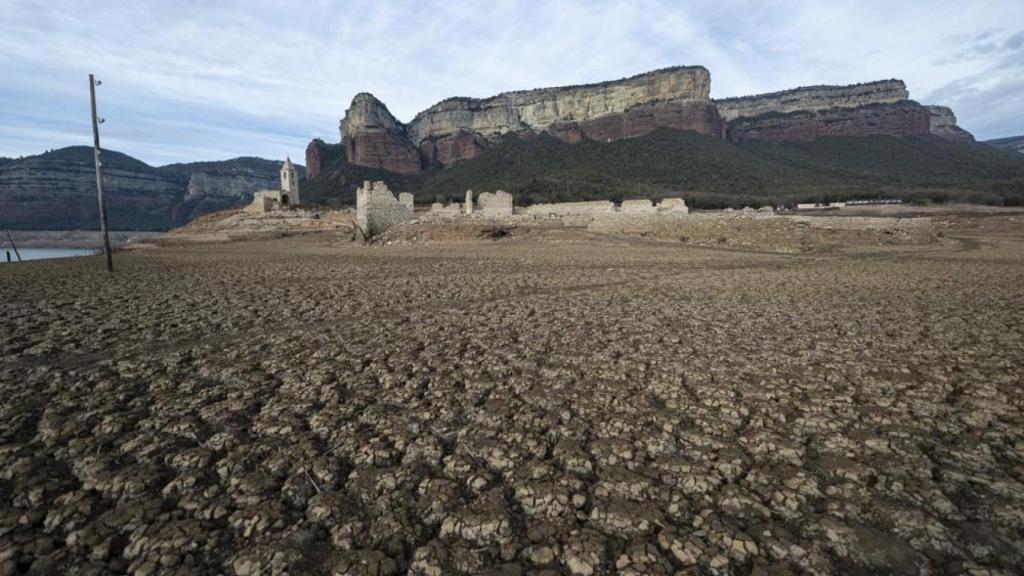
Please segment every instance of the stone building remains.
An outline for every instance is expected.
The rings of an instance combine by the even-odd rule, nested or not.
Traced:
[[[366,237],[377,235],[394,226],[414,219],[413,195],[409,193],[400,193],[400,199],[396,197],[384,183],[380,181],[375,182],[365,181],[363,186],[356,190],[356,224]]]
[[[246,209],[253,212],[263,213],[301,205],[297,172],[289,157],[282,166],[280,173],[281,188],[277,190],[261,190],[254,193],[254,199]]]
[[[415,214],[412,194],[402,193],[397,199],[383,182],[366,182],[357,192],[356,223],[366,237],[376,235],[396,225],[408,222],[435,223],[495,223],[503,225],[548,225],[582,227],[592,232],[676,238],[697,243],[716,244],[734,236],[765,242],[772,241],[772,234],[783,233],[795,247],[820,231],[866,231],[885,234],[895,238],[925,241],[930,237],[932,228],[930,219],[848,218],[807,217],[791,215],[777,216],[771,206],[691,214],[684,200],[678,197],[665,198],[657,202],[647,199],[627,199],[618,204],[611,201],[589,201],[539,204],[516,208],[511,194],[502,191],[481,193],[474,198],[473,191],[467,191],[464,203],[433,203],[429,210]]]

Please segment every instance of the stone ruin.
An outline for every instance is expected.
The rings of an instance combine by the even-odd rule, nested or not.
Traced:
[[[464,203],[453,202],[448,204],[434,203],[425,217],[428,221],[433,219],[448,220],[459,217],[493,219],[502,219],[511,223],[516,222],[526,223],[532,220],[557,218],[570,225],[586,225],[591,219],[645,216],[677,216],[689,214],[689,210],[682,198],[667,198],[656,204],[648,199],[628,199],[617,205],[610,201],[590,201],[536,204],[521,208],[515,208],[513,196],[505,191],[487,192],[480,193],[474,202],[474,194],[470,189],[466,194]]]
[[[419,221],[441,223],[488,221],[511,225],[529,225],[533,223],[548,223],[565,226],[582,227],[594,232],[633,235],[684,238],[696,244],[704,243],[717,245],[732,238],[755,245],[771,243],[780,234],[794,246],[800,246],[810,234],[820,231],[867,231],[916,242],[926,241],[931,237],[932,228],[930,219],[844,218],[777,216],[769,206],[691,215],[682,197],[665,198],[656,203],[648,199],[627,199],[618,205],[610,201],[589,201],[539,204],[515,209],[512,194],[500,191],[480,193],[475,199],[472,191],[466,191],[466,202],[436,203],[419,217]],[[377,235],[395,225],[416,220],[412,194],[402,192],[397,199],[383,182],[366,182],[357,192],[356,224],[366,237]]]
[[[249,212],[260,213],[267,213],[293,207],[301,204],[299,193],[298,175],[289,157],[282,166],[280,173],[281,187],[276,190],[260,190],[254,193],[253,201],[244,209]]]
[[[500,190],[494,193],[485,192],[480,194],[477,201],[481,213],[485,216],[495,216],[497,217],[513,215],[513,199],[512,195]]]
[[[397,199],[387,186],[381,181],[371,182],[365,180],[363,186],[356,191],[356,216],[355,223],[365,237],[369,237],[379,234],[396,225],[415,219],[413,204],[414,196],[410,193],[401,193]]]

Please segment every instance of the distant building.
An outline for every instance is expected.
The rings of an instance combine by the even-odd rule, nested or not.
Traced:
[[[290,206],[301,205],[299,191],[298,178],[296,170],[288,157],[280,170],[280,178],[281,186],[279,190],[260,190],[255,193],[253,201],[247,209],[256,212],[268,212],[281,209]]]
[[[281,180],[282,204],[287,205],[297,205],[301,204],[299,193],[298,177],[295,169],[288,156],[280,172]]]

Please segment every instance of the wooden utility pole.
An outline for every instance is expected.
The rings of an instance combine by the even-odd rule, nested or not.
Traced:
[[[18,262],[22,261],[21,257],[13,238],[10,233],[9,229],[5,230],[7,238],[16,255]],[[10,256],[9,251],[7,255],[7,260],[10,261]]]
[[[111,251],[107,226],[107,215],[103,192],[102,179],[102,166],[101,153],[96,104],[95,88],[98,83],[95,79],[93,74],[89,74],[92,124],[94,140],[94,155],[101,230],[106,268],[109,273],[113,271]]]

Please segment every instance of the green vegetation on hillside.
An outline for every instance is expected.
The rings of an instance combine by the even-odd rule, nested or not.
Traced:
[[[348,164],[341,145],[329,146],[323,175],[303,183],[303,198],[327,204],[352,203],[355,188],[364,180],[385,180],[393,190],[415,192],[418,202],[463,200],[466,189],[481,191],[503,189],[515,195],[517,204],[559,201],[645,197],[654,199],[681,194],[692,207],[709,208],[791,204],[800,201],[831,201],[857,197],[900,197],[908,200],[961,201],[1016,205],[1024,205],[1024,158],[985,146],[958,144],[931,137],[823,138],[813,142],[778,144],[753,142],[740,145],[690,132],[661,129],[643,137],[607,143],[588,141],[568,145],[546,135],[527,139],[510,135],[478,156],[447,169],[435,169],[418,175],[402,175]]]

